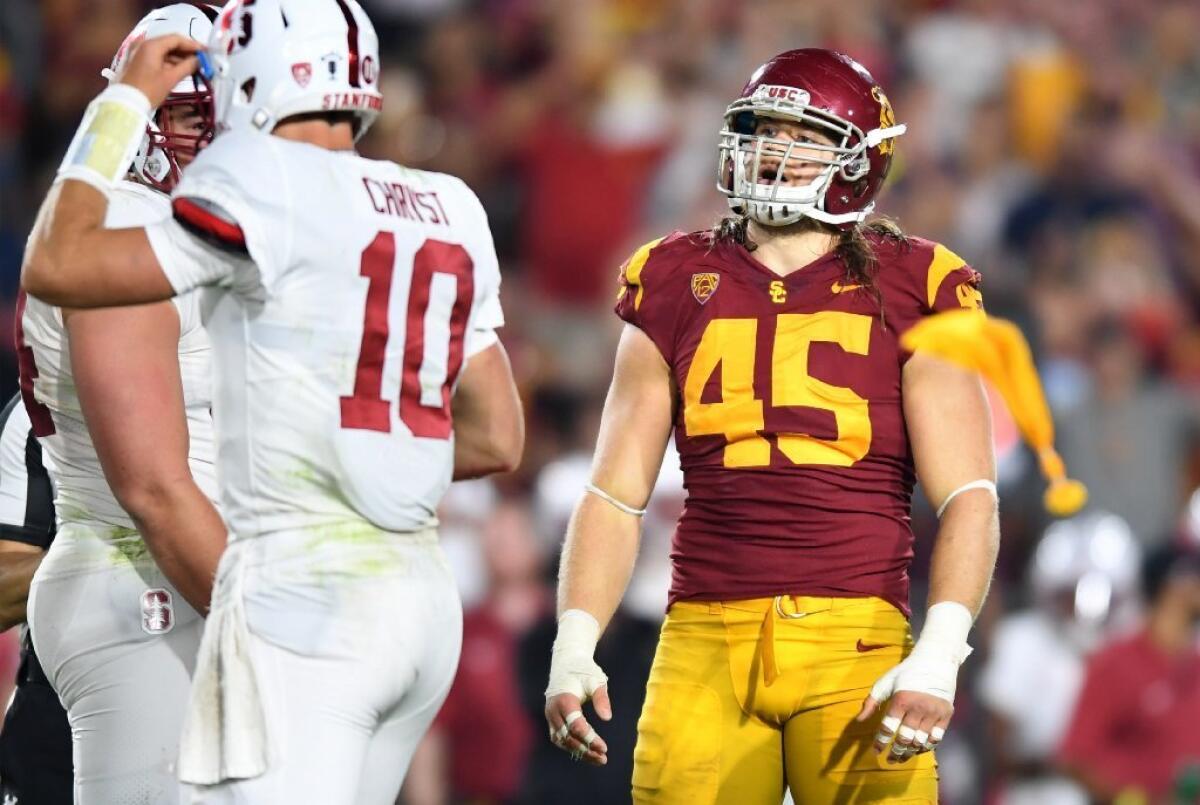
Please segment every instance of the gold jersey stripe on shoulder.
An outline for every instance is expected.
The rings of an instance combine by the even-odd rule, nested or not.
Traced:
[[[938,290],[947,275],[953,271],[964,266],[965,262],[961,257],[940,244],[935,244],[933,255],[928,268],[927,279],[927,298],[928,306],[932,308],[936,299]]]
[[[628,285],[636,286],[638,290],[635,298],[634,305],[635,310],[639,309],[644,295],[644,288],[641,283],[640,276],[643,268],[649,257],[650,253],[664,238],[661,237],[645,244],[635,251],[626,264],[625,279]]]

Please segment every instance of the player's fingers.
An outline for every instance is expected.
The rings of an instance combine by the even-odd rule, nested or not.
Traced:
[[[181,56],[194,53],[203,48],[203,44],[189,36],[178,34],[169,34],[144,40],[141,46],[151,52],[158,53],[162,56],[177,55]]]
[[[929,737],[931,731],[938,723],[938,718],[935,716],[925,716],[916,727],[916,732],[912,742],[916,755],[930,750],[931,748]]]
[[[949,719],[946,719],[930,729],[929,744],[931,748],[935,748],[944,738],[948,725]]]
[[[568,693],[562,693],[548,698],[544,711],[550,733],[551,740],[555,743],[561,745],[569,730],[565,722],[567,714],[581,710],[581,705],[578,697]]]
[[[856,717],[856,721],[862,722],[867,720],[875,711],[878,706],[879,702],[871,696],[869,694],[864,701],[859,713]]]
[[[612,716],[612,711],[611,704],[608,693],[607,685],[602,685],[593,692],[591,701],[596,713],[602,720],[607,721],[611,720]]]
[[[911,710],[896,731],[894,739],[889,751],[888,758],[888,763],[902,763],[917,752],[918,748],[915,744],[915,739],[917,732],[917,728],[914,724],[918,719]]]
[[[899,712],[893,707],[891,711],[882,719],[880,727],[876,734],[874,741],[874,747],[876,752],[882,752],[892,741],[896,732],[899,728],[902,722],[903,716],[903,712]]]
[[[146,40],[138,44],[136,51],[130,56],[130,67],[137,65],[153,69],[162,66],[172,69],[184,69],[188,66],[195,69],[195,53],[203,48],[202,44],[188,36],[171,34]]]
[[[607,745],[591,727],[583,716],[582,711],[576,709],[562,715],[562,723],[551,737],[560,736],[554,743],[568,753],[573,760],[582,760],[594,765],[605,765],[607,761]]]
[[[584,747],[588,750],[604,756],[607,751],[607,745],[600,737],[580,712],[579,716],[568,714],[566,725],[571,736],[578,741],[579,745]]]

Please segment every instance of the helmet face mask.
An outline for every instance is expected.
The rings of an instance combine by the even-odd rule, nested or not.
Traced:
[[[851,181],[861,178],[869,167],[861,157],[862,148],[848,146],[855,133],[811,114],[795,120],[830,142],[774,137],[757,132],[760,122],[779,118],[765,118],[746,112],[734,112],[734,121],[720,133],[719,160],[720,187],[736,211],[768,225],[782,225],[794,223],[808,211],[820,205],[835,176]],[[807,183],[798,184],[796,174],[801,174],[800,179],[813,176]]]
[[[888,173],[895,139],[906,127],[896,125],[889,101],[864,67],[840,54],[819,48],[784,52],[759,68],[726,112],[718,146],[718,190],[725,195],[732,210],[765,225],[780,226],[795,223],[804,216],[844,230],[865,219],[874,207],[873,200]],[[758,126],[763,119],[786,121],[817,133],[825,142],[803,142],[759,135]],[[823,168],[803,187],[785,179],[785,168],[805,163]],[[779,166],[774,176],[763,170],[763,163]]]
[[[148,126],[143,147],[145,154],[138,171],[140,180],[162,192],[170,192],[178,181],[182,170],[214,137],[212,92],[206,86],[198,82],[198,89],[193,92],[173,92],[155,111],[152,123]],[[198,127],[185,131],[177,128],[171,113],[176,110],[184,110],[187,118],[195,118],[201,123]]]

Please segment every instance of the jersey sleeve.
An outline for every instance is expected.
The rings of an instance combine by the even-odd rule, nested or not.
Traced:
[[[0,414],[0,539],[25,543],[44,549],[48,548],[55,532],[55,518],[52,483],[44,463],[42,450],[32,431],[30,420],[18,393],[8,403]]]
[[[465,335],[464,356],[468,359],[498,342],[499,338],[496,331],[506,323],[500,300],[501,275],[494,243],[486,213],[474,193],[463,183],[459,181],[462,191],[468,194],[478,215],[474,230],[477,237],[475,255],[474,278],[474,297],[471,314]]]
[[[272,285],[287,264],[292,238],[292,221],[289,184],[278,153],[267,135],[248,132],[232,132],[220,136],[189,165],[172,196],[172,218],[146,231],[165,274],[178,294],[203,285],[222,284],[245,296],[260,297],[270,293]]]
[[[981,275],[956,254],[940,244],[934,244],[933,252],[926,272],[925,301],[929,314],[962,308],[983,310],[983,298],[980,289]]]
[[[662,248],[682,235],[675,232],[672,236],[657,239],[643,245],[622,265],[619,278],[619,291],[615,311],[622,320],[639,328],[653,341],[666,361],[671,363],[674,351],[674,336],[676,305],[678,301],[667,286],[672,276]]]

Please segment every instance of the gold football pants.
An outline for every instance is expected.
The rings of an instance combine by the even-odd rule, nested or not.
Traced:
[[[925,753],[900,764],[888,764],[886,751],[878,756],[872,747],[885,707],[863,724],[853,720],[875,681],[911,651],[912,639],[907,620],[895,607],[878,598],[784,597],[724,602],[680,602],[672,606],[663,626],[639,723],[633,778],[633,801],[658,805],[778,805],[788,785],[797,805],[846,805],[850,803],[937,803],[937,776],[933,753]]]

